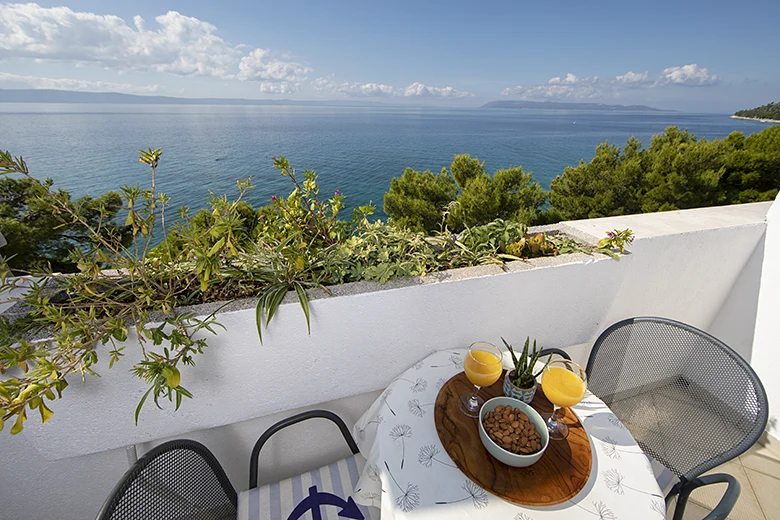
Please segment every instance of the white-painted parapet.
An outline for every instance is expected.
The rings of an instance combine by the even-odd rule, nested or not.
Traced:
[[[91,518],[128,465],[124,447],[137,443],[139,455],[164,439],[185,437],[202,441],[216,454],[237,489],[247,489],[248,452],[266,426],[302,407],[325,406],[353,422],[395,376],[434,350],[467,346],[475,340],[521,344],[529,335],[544,346],[567,348],[576,360],[585,363],[592,341],[612,322],[635,315],[661,315],[689,323],[719,336],[755,366],[770,394],[774,435],[778,434],[775,410],[780,409],[780,385],[777,381],[780,296],[780,209],[776,203],[765,221],[771,202],[561,223],[561,229],[593,244],[609,230],[632,228],[637,238],[619,263],[606,257],[577,254],[508,264],[455,270],[380,285],[366,282],[330,287],[330,296],[319,290],[311,292],[312,334],[307,336],[304,317],[293,297],[283,304],[260,345],[255,328],[254,301],[234,302],[217,315],[227,330],[214,337],[194,368],[182,369],[182,384],[195,395],[176,412],[166,406],[160,411],[148,402],[137,427],[132,419],[135,406],[147,388],[128,371],[138,356],[130,342],[124,359],[110,371],[103,360],[97,368],[102,378],[88,378],[85,386],[75,377],[62,400],[51,403],[55,416],[43,427],[32,416],[19,436],[0,433],[0,518]],[[321,423],[302,424],[272,440],[262,454],[260,482],[266,482],[316,467],[346,454],[344,441]],[[203,306],[198,314],[208,314],[214,307]]]

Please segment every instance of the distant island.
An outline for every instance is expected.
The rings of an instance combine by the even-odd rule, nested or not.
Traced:
[[[764,122],[780,122],[780,103],[770,102],[770,103],[756,108],[738,111],[731,117],[737,119],[758,120]]]
[[[671,110],[664,110],[650,107],[643,105],[611,105],[599,103],[583,103],[546,101],[542,102],[511,100],[490,101],[480,108],[528,109],[586,110],[607,111],[627,111],[658,112],[675,112]]]
[[[183,98],[164,96],[137,95],[107,92],[87,92],[41,89],[0,89],[0,103],[66,103],[89,104],[155,104],[178,105],[288,105],[311,106],[333,105],[338,106],[349,106],[373,104],[381,104],[365,101],[306,101],[285,99],[273,100],[233,98]]]

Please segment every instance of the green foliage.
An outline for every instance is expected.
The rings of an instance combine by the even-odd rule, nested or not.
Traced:
[[[536,234],[521,238],[519,241],[509,244],[506,248],[506,253],[521,258],[530,258],[544,256],[553,256],[558,254],[554,244],[550,241],[546,235],[542,233]]]
[[[617,249],[623,254],[627,245],[633,242],[634,238],[633,232],[631,229],[619,230],[616,229],[610,232],[607,232],[607,236],[598,242],[598,248]]]
[[[543,368],[535,374],[534,369],[542,354],[542,348],[537,349],[536,340],[534,340],[532,348],[529,348],[531,338],[527,336],[521,356],[518,359],[512,346],[502,337],[502,341],[510,353],[513,361],[514,369],[511,380],[512,383],[519,388],[526,389],[535,386],[538,375],[542,373],[552,358],[552,353],[548,358]]]
[[[496,219],[515,220],[526,224],[535,220],[546,200],[546,195],[540,185],[532,180],[532,173],[524,172],[521,167],[498,170],[491,176],[484,171],[484,163],[466,154],[454,156],[449,173],[445,167],[439,175],[407,169],[400,179],[392,179],[390,189],[385,195],[385,211],[396,226],[415,231],[433,232],[445,223],[449,229],[458,232],[470,227],[486,224]]]
[[[202,319],[182,306],[257,297],[256,320],[260,339],[287,295],[295,295],[310,329],[311,314],[306,289],[366,279],[383,283],[396,277],[422,275],[434,271],[516,259],[506,254],[509,245],[525,239],[526,225],[515,219],[498,219],[468,228],[458,235],[445,230],[435,236],[368,220],[375,208],[361,205],[348,220],[339,217],[344,198],[339,192],[322,199],[315,172],[305,170],[301,178],[283,157],[274,159],[274,166],[291,182],[292,190],[286,197],[273,196],[269,204],[256,210],[243,199],[253,187],[250,178],[237,181],[235,198],[211,194],[207,208],[191,216],[186,208],[179,209],[177,222],[170,224],[171,199],[154,188],[162,153],[161,149],[140,151],[139,160],[150,167],[149,187],[123,186],[115,205],[99,204],[96,215],[85,210],[87,203],[72,203],[67,193],[31,177],[23,160],[3,153],[0,174],[20,174],[27,190],[33,191],[40,215],[51,215],[53,225],[87,238],[70,253],[78,272],[68,275],[54,274],[47,266],[28,279],[29,291],[20,299],[26,306],[19,314],[0,316],[0,372],[7,375],[0,383],[0,422],[12,420],[11,434],[21,431],[28,412],[38,410],[44,423],[53,413],[46,403],[62,396],[69,375],[97,375],[93,368],[101,356],[109,359],[109,369],[124,359],[126,342],[140,342],[141,352],[129,370],[149,386],[135,410],[136,422],[149,399],[157,405],[166,398],[177,407],[193,394],[186,388],[188,373],[181,367],[192,366],[207,346],[206,338],[220,327],[214,313]],[[482,165],[462,158],[455,169],[468,186],[485,174],[474,169]],[[525,184],[525,173],[498,173],[489,182],[506,187]],[[24,281],[0,270],[0,293],[15,288]],[[110,224],[118,208],[126,211],[124,234]],[[581,247],[549,236],[556,253]],[[161,230],[164,239],[155,247],[154,230]]]
[[[766,105],[761,106],[756,108],[738,111],[734,114],[735,116],[762,119],[768,119],[778,121],[780,121],[780,103],[771,102]]]
[[[454,156],[453,160],[450,166],[450,170],[454,179],[460,188],[464,189],[468,183],[477,178],[485,175],[484,165],[484,161],[480,162],[478,158],[472,158],[467,154],[460,154]]]
[[[407,168],[400,178],[391,179],[390,190],[384,195],[384,210],[391,218],[394,225],[408,230],[431,233],[442,223],[442,217],[448,206],[456,197],[457,186],[451,175],[444,169],[436,176],[429,171],[421,172]]]
[[[83,249],[92,246],[91,237],[85,229],[72,223],[62,223],[49,209],[45,199],[46,187],[26,177],[16,178],[5,177],[0,179],[0,227],[7,242],[2,252],[8,266],[17,273],[21,273],[49,268],[62,272],[73,272],[78,269],[70,257],[72,249]],[[71,211],[77,214],[93,229],[103,236],[118,235],[126,242],[129,237],[126,230],[112,222],[121,207],[121,199],[117,192],[109,192],[97,198],[86,196],[74,201],[66,191],[58,190],[53,194]],[[13,170],[13,157],[0,151],[0,171]]]
[[[581,219],[719,205],[772,200],[780,188],[780,127],[771,127],[747,138],[740,132],[734,132],[726,138],[708,141],[670,126],[663,134],[654,136],[649,147],[643,150],[638,140],[631,138],[623,149],[607,143],[598,145],[595,158],[588,163],[581,161],[577,168],[569,167],[551,182],[550,201],[553,209],[562,219]]]

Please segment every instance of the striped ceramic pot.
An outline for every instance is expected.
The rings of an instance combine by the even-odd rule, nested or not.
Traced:
[[[510,377],[516,372],[512,371],[505,375],[503,383],[503,392],[505,396],[518,399],[530,404],[534,397],[536,392],[536,383],[530,388],[520,388],[513,384]]]

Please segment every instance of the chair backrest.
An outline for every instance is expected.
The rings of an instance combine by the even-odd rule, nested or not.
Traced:
[[[320,418],[326,419],[332,422],[337,426],[353,454],[359,454],[359,449],[343,420],[339,416],[332,412],[327,410],[315,410],[306,411],[284,419],[276,423],[270,427],[263,433],[254,446],[250,456],[249,483],[249,488],[254,490],[258,485],[258,460],[261,449],[270,438],[279,431],[283,429],[309,419]]]
[[[586,370],[589,390],[606,402],[644,450],[684,480],[689,480],[739,455],[751,447],[763,433],[768,420],[768,402],[764,388],[755,372],[741,357],[724,343],[699,329],[670,319],[655,317],[635,317],[618,322],[604,331],[593,345]]]
[[[174,440],[159,445],[138,459],[118,483],[97,515],[97,520],[204,520],[208,519],[219,520],[235,519],[237,514],[237,494],[220,464],[211,452],[200,443],[190,440]]]

